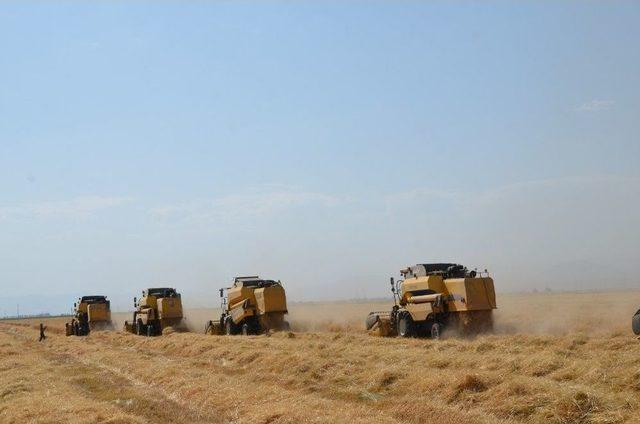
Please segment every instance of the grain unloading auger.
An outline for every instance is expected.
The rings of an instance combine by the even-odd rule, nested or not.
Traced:
[[[439,338],[445,328],[461,334],[472,334],[485,331],[490,331],[493,327],[492,311],[497,307],[493,280],[486,272],[479,274],[475,271],[470,271],[462,265],[450,263],[437,263],[435,264],[419,264],[400,271],[403,279],[396,281],[391,277],[391,287],[395,304],[391,311],[371,312],[366,319],[366,329],[384,336],[399,336],[404,337],[429,335],[433,338]]]
[[[65,334],[68,336],[74,335],[79,336],[86,336],[93,330],[113,330],[113,325],[111,320],[110,301],[104,296],[92,295],[94,296],[82,296],[74,305],[74,313],[71,322],[65,323]]]
[[[205,327],[205,334],[224,334],[228,335],[243,334],[243,335],[264,333],[270,331],[289,330],[289,323],[283,318],[287,311],[286,296],[285,291],[280,281],[264,280],[257,276],[248,276],[246,277],[236,277],[231,287],[224,289],[220,289],[220,296],[222,300],[222,314],[218,320],[208,322]],[[226,297],[223,295],[226,289]]]

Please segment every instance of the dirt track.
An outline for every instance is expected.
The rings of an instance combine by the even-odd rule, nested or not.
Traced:
[[[404,422],[534,422],[589,423],[640,422],[640,342],[624,331],[598,335],[573,334],[554,336],[516,334],[487,336],[471,340],[448,339],[444,341],[383,339],[356,332],[284,333],[271,336],[219,337],[188,333],[169,335],[151,339],[118,332],[95,332],[85,338],[65,337],[55,321],[48,341],[38,344],[35,322],[1,322],[0,333],[0,421],[12,423],[33,422],[67,422],[284,423],[307,422],[395,423]]]

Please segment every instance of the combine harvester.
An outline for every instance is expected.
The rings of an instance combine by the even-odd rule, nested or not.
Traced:
[[[462,265],[450,263],[437,263],[435,264],[420,264],[401,270],[402,279],[396,282],[391,277],[391,287],[395,304],[390,312],[371,312],[366,319],[366,329],[384,336],[393,336],[398,335],[402,337],[428,336],[438,340],[445,328],[461,335],[475,334],[480,332],[491,331],[493,326],[492,311],[497,307],[493,280],[486,271],[480,275],[475,271],[470,271]]]
[[[286,298],[285,291],[280,281],[259,279],[259,276],[235,277],[232,287],[226,288],[226,298],[224,294],[225,289],[220,289],[222,315],[218,321],[209,321],[205,328],[205,334],[230,335],[241,334],[245,335],[266,333],[271,330],[278,331],[288,331],[290,327],[288,322],[284,320],[284,316],[287,312]]]
[[[164,330],[170,327],[176,330],[183,330],[183,310],[181,300],[181,295],[177,292],[175,288],[150,288],[142,291],[142,298],[138,301],[134,296],[134,305],[135,309],[131,323],[125,320],[124,327],[125,331],[136,334],[150,336],[162,335]]]
[[[94,295],[92,296],[82,296],[74,305],[74,314],[71,322],[65,323],[65,332],[66,336],[87,336],[92,330],[114,330],[111,318],[110,303],[105,296]]]

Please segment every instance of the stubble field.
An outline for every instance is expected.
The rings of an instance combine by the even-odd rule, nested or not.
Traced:
[[[119,332],[94,332],[86,338],[64,337],[64,318],[46,320],[49,338],[38,344],[37,320],[0,321],[0,423],[81,423],[396,423],[405,422],[416,423],[605,423],[640,422],[640,343],[630,331],[630,318],[640,305],[640,291],[627,292],[499,295],[495,333],[470,339],[447,338],[443,340],[382,338],[367,335],[362,328],[367,311],[389,309],[390,303],[323,303],[290,305],[291,333],[277,333],[270,336],[206,336],[200,333],[206,320],[215,318],[216,310],[191,310],[186,317],[192,333],[174,333],[152,339]],[[126,314],[113,314],[119,328]]]

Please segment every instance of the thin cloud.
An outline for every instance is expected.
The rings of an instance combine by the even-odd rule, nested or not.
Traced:
[[[69,200],[38,202],[7,206],[0,206],[0,219],[19,218],[45,218],[64,217],[73,218],[86,217],[103,210],[120,206],[132,200],[131,198],[123,197],[86,196],[74,198]]]
[[[389,213],[393,213],[400,207],[408,207],[425,204],[434,209],[449,207],[460,210],[491,204],[501,199],[509,198],[533,191],[545,191],[579,189],[587,187],[595,188],[610,187],[625,187],[629,189],[640,189],[640,177],[630,176],[604,175],[595,175],[593,176],[576,176],[560,178],[532,180],[494,187],[474,192],[428,188],[417,188],[385,196],[384,201]],[[427,212],[428,208],[423,210]]]
[[[173,220],[193,222],[209,222],[213,221],[226,222],[269,217],[299,207],[311,205],[322,207],[331,207],[341,203],[343,199],[327,194],[282,188],[277,190],[264,192],[259,190],[254,190],[244,193],[228,195],[212,199],[204,199],[154,207],[150,209],[150,213],[153,218],[166,221]]]
[[[584,103],[575,108],[578,111],[589,112],[593,112],[607,110],[611,109],[616,103],[612,100],[601,100],[595,99]]]

